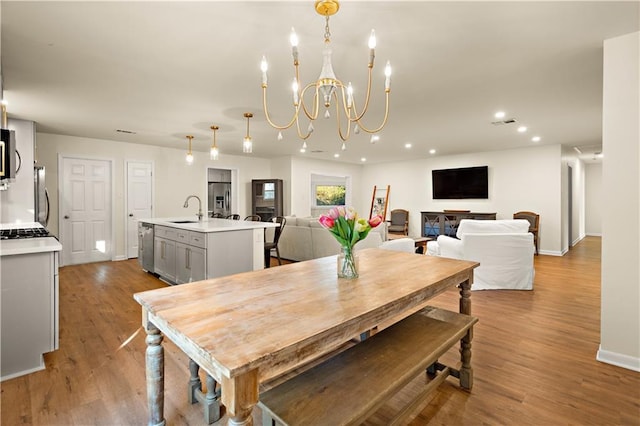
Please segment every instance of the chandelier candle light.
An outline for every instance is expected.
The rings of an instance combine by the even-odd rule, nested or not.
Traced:
[[[210,149],[210,159],[213,160],[218,160],[219,158],[219,150],[217,146],[216,139],[216,132],[219,128],[218,126],[214,125],[210,127],[213,131],[213,141],[212,145]]]
[[[191,135],[187,135],[186,137],[188,140],[188,151],[186,157],[186,162],[188,165],[192,165],[194,161],[194,158],[192,152],[192,139],[195,137]]]
[[[263,105],[266,118],[269,124],[276,129],[283,130],[290,128],[295,124],[298,136],[304,140],[310,137],[313,131],[313,121],[317,119],[319,114],[321,96],[326,110],[323,117],[329,118],[331,103],[334,102],[338,133],[343,142],[349,139],[352,126],[355,122],[354,133],[358,133],[362,130],[371,134],[379,132],[385,125],[388,118],[391,67],[388,61],[385,68],[385,113],[381,124],[376,128],[369,129],[362,124],[361,120],[368,110],[376,45],[375,33],[372,29],[369,41],[368,84],[364,104],[362,111],[358,112],[353,94],[353,88],[350,82],[345,86],[341,80],[337,79],[333,70],[331,59],[332,52],[330,42],[329,17],[337,12],[340,6],[338,0],[321,0],[315,2],[315,8],[317,13],[324,16],[326,21],[324,38],[323,65],[318,79],[302,88],[299,77],[298,44],[298,38],[293,28],[290,38],[291,43],[294,69],[294,77],[292,85],[294,114],[288,124],[278,125],[271,120],[267,106],[267,75],[268,65],[264,55],[261,64],[262,75]],[[306,133],[301,132],[299,120],[301,108],[303,112],[310,121]],[[308,91],[313,92],[311,108],[305,106],[305,95]],[[343,112],[346,119],[346,132],[342,129],[341,116]],[[282,133],[278,133],[278,140],[282,139]]]
[[[331,232],[341,246],[341,252],[338,256],[337,271],[339,278],[355,279],[359,277],[357,257],[354,252],[354,247],[356,243],[366,238],[371,229],[377,227],[382,221],[382,217],[377,215],[368,220],[358,217],[357,213],[354,208],[336,207],[329,210],[327,215],[321,215],[318,222],[325,228]]]

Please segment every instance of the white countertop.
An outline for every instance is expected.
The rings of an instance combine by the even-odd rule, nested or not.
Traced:
[[[212,218],[204,218],[201,222],[192,216],[187,217],[159,218],[139,219],[139,222],[170,227],[187,230],[206,233],[215,232],[224,232],[242,230],[265,228],[276,228],[278,224],[271,222],[261,222]],[[181,221],[193,221],[190,223],[175,223]]]
[[[62,251],[62,246],[56,238],[52,237],[40,237],[38,238],[10,239],[0,241],[0,256],[4,256],[26,254],[47,252]]]

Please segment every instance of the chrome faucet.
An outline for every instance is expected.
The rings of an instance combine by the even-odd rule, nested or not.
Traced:
[[[184,208],[188,208],[188,203],[191,198],[196,198],[198,201],[199,205],[199,209],[197,215],[199,221],[202,221],[203,217],[202,206],[201,200],[198,196],[194,195],[189,195],[186,199],[184,204],[183,206]]]

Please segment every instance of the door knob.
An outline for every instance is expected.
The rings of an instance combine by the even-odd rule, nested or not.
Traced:
[[[65,214],[64,219],[69,219],[69,217],[70,216],[66,215]]]
[[[133,217],[134,216],[131,212],[129,215],[129,217]]]

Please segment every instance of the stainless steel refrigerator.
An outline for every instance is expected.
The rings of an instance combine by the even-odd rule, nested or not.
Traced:
[[[48,192],[45,185],[45,170],[44,166],[34,166],[34,193],[35,197],[34,206],[35,213],[34,214],[34,221],[38,222],[46,228],[48,226],[49,216],[49,209],[50,205]]]
[[[223,215],[221,216],[226,217],[231,214],[231,183],[217,182],[208,182],[208,214],[210,218],[215,214]]]

